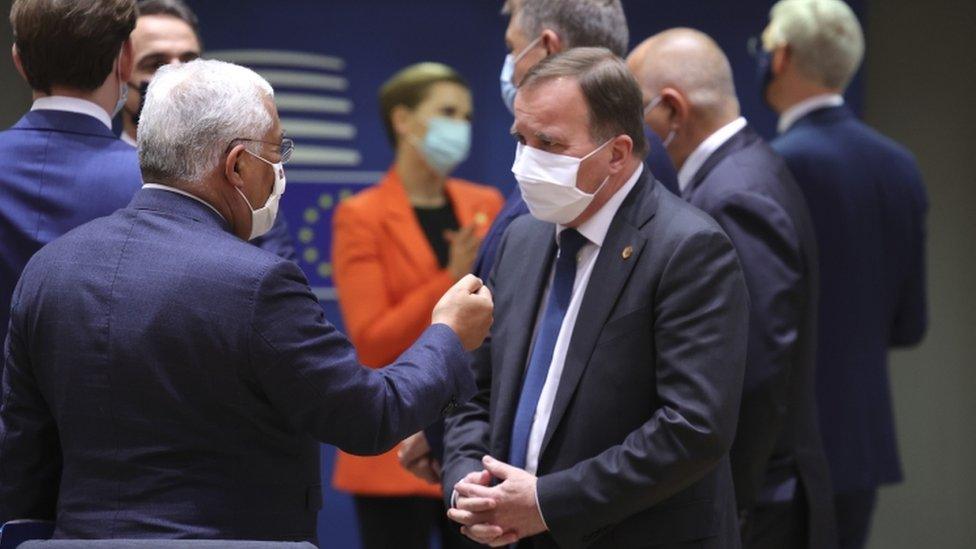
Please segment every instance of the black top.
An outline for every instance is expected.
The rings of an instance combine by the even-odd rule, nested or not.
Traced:
[[[421,226],[437,258],[439,266],[443,268],[447,266],[449,253],[449,244],[444,235],[445,231],[458,231],[459,225],[450,202],[446,202],[443,206],[432,208],[415,207],[414,210]]]

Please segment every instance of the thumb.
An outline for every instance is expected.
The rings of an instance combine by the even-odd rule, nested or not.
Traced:
[[[459,282],[455,284],[454,288],[465,292],[469,294],[477,293],[483,286],[483,282],[477,277],[471,274],[467,274]]]
[[[487,471],[494,477],[502,481],[506,480],[521,471],[520,469],[495,459],[490,456],[485,456],[483,459],[483,463]]]

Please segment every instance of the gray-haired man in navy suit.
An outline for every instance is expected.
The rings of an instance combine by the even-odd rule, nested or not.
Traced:
[[[359,365],[350,342],[327,321],[301,270],[292,262],[246,243],[271,229],[286,182],[284,168],[293,147],[281,128],[269,84],[249,69],[217,61],[195,61],[180,67],[163,67],[150,86],[140,126],[140,163],[145,184],[125,209],[79,227],[40,250],[28,263],[14,293],[9,334],[5,343],[0,426],[0,522],[18,518],[56,519],[55,537],[98,538],[205,538],[313,541],[321,494],[318,442],[328,442],[353,453],[380,454],[473,395],[475,388],[466,351],[480,346],[493,318],[490,292],[473,275],[461,280],[435,307],[430,328],[390,367],[375,371]]]

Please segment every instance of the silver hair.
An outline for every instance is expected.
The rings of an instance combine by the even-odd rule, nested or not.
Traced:
[[[547,28],[556,32],[569,48],[582,47],[602,47],[610,50],[620,58],[627,55],[629,32],[623,8],[620,0],[516,0],[515,3],[508,2],[505,9],[511,11],[516,18],[518,26],[529,39],[533,39]]]
[[[178,66],[163,66],[155,75],[149,87],[138,130],[139,159],[144,180],[159,183],[183,182],[197,183],[216,167],[233,140],[238,138],[261,139],[272,127],[274,121],[266,103],[273,95],[273,89],[266,80],[248,68],[216,60],[197,60]]]
[[[772,7],[770,14],[770,23],[764,35],[764,46],[768,51],[781,46],[789,45],[799,70],[804,74],[829,88],[843,89],[848,85],[858,69],[864,56],[865,44],[862,28],[852,9],[841,0],[782,0]]]

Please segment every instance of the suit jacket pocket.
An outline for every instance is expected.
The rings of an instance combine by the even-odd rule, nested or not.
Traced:
[[[639,309],[613,317],[605,324],[597,341],[597,346],[601,346],[629,336],[650,338],[652,334],[652,307],[648,305]]]
[[[609,546],[620,548],[651,548],[661,545],[667,545],[704,539],[717,536],[719,527],[718,520],[711,500],[703,499],[671,506],[655,507],[630,517],[615,527],[609,537],[612,541]]]

